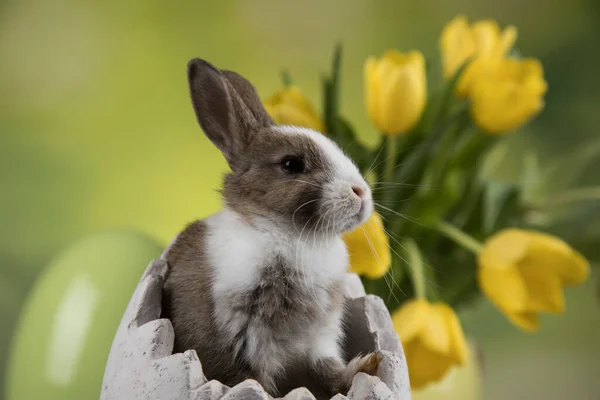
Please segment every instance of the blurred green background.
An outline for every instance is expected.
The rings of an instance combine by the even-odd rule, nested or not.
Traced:
[[[460,12],[473,19],[488,18],[519,27],[518,46],[522,54],[542,59],[549,84],[546,109],[524,134],[509,138],[509,150],[501,164],[501,175],[510,179],[518,175],[518,157],[525,149],[535,149],[548,168],[560,157],[577,155],[592,162],[547,190],[600,184],[600,142],[598,105],[600,101],[600,2],[596,0],[413,1],[307,0],[300,2],[264,0],[244,1],[146,1],[6,0],[0,3],[0,391],[4,393],[4,379],[12,336],[20,310],[35,281],[58,253],[82,236],[107,228],[132,228],[165,246],[184,224],[218,210],[220,203],[216,191],[227,165],[197,127],[188,96],[185,69],[188,60],[196,55],[245,75],[265,98],[280,86],[279,71],[287,66],[298,84],[319,104],[320,74],[327,70],[335,42],[344,43],[342,108],[369,144],[375,135],[363,109],[362,65],[366,57],[393,47],[403,50],[418,49],[436,59],[438,36],[444,24]],[[567,290],[567,315],[544,318],[541,331],[534,336],[519,332],[488,304],[483,301],[464,316],[466,331],[481,345],[485,360],[484,399],[599,399],[600,395],[600,313],[597,276],[583,286]],[[600,227],[600,218],[589,219],[575,231]],[[131,275],[112,272],[114,281]]]

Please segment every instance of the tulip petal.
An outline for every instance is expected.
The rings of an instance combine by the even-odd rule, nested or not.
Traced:
[[[485,67],[485,74],[480,74],[471,84],[470,92],[472,100],[471,105],[471,113],[476,123],[490,134],[502,134],[514,130],[537,114],[543,107],[544,103],[543,98],[547,88],[541,65],[537,60],[527,59],[521,60],[506,58],[499,59]]]
[[[378,104],[374,111],[374,115],[373,119],[376,126],[381,132],[389,134],[395,133],[386,119],[387,116],[383,108],[390,103],[391,99],[388,98],[389,84],[389,75],[396,69],[395,64],[390,58],[383,58],[378,61],[376,70],[375,71],[375,81],[378,87],[376,104]]]
[[[546,265],[535,263],[535,259],[530,262],[523,262],[518,267],[525,283],[528,294],[527,309],[534,311],[540,311],[552,313],[560,313],[564,312],[564,298],[560,281],[554,272],[548,269]]]
[[[421,333],[420,337],[423,345],[431,350],[441,354],[448,355],[451,353],[451,338],[447,323],[445,305],[441,303],[437,303],[432,305],[427,322]]]
[[[441,32],[440,48],[442,55],[442,59],[444,75],[446,79],[450,79],[466,61],[470,57],[475,53],[475,44],[467,18],[463,16],[458,16],[448,23]]]
[[[321,121],[313,115],[302,112],[299,108],[289,104],[281,103],[277,107],[271,108],[270,114],[276,124],[281,125],[289,125],[303,127],[322,132],[323,128]]]
[[[557,275],[564,285],[576,285],[582,283],[589,277],[590,271],[590,264],[582,255],[575,251],[566,243],[557,237],[537,232],[530,232],[531,242],[527,262],[542,265],[547,268],[548,272]]]
[[[367,113],[378,129],[382,130],[378,123],[379,118],[378,115],[380,94],[379,92],[378,69],[377,60],[373,57],[369,57],[365,63],[364,70],[365,96]]]
[[[402,343],[406,344],[415,339],[416,336],[425,328],[431,312],[430,304],[426,301],[422,299],[415,299],[406,302],[398,309],[392,313],[392,320],[395,331],[397,332]]]
[[[401,66],[407,63],[408,62],[407,55],[395,49],[391,49],[387,51],[386,51],[382,57],[383,59],[387,59],[391,61],[397,66]]]
[[[507,55],[513,47],[516,41],[518,34],[517,28],[511,25],[505,28],[502,33],[499,39],[494,48],[492,55],[496,57],[502,57]]]
[[[401,68],[398,68],[393,60],[389,58],[382,58],[379,62],[377,72],[377,77],[379,88],[379,93],[377,113],[377,121],[379,124],[378,128],[383,132],[389,134],[395,134],[399,132],[394,120],[394,109],[402,105],[398,101],[397,94],[400,94],[397,81],[402,73]]]
[[[385,121],[387,133],[394,134],[403,133],[406,129],[404,108],[406,107],[406,100],[409,96],[411,90],[406,86],[410,85],[410,81],[409,72],[399,68],[389,71],[382,83],[381,97],[386,100],[380,104],[380,118]]]
[[[538,315],[534,312],[518,312],[514,313],[509,311],[506,315],[511,322],[518,327],[523,330],[527,332],[536,332],[539,328],[539,320]]]
[[[417,123],[420,118],[424,108],[426,100],[426,87],[424,71],[424,61],[417,57],[410,60],[410,63],[390,70],[382,81],[381,98],[386,100],[380,106],[381,110],[380,115],[387,127],[387,132],[391,134],[405,133],[411,129]]]
[[[309,114],[315,114],[312,106],[305,97],[301,90],[298,87],[290,86],[287,91],[286,96],[282,99],[285,103],[298,109],[302,112]]]
[[[453,360],[448,356],[431,351],[426,345],[418,341],[414,341],[405,345],[404,350],[408,366],[411,388],[418,389],[423,387],[429,383],[437,381],[443,378],[448,372],[453,364]]]
[[[492,266],[488,266],[480,264],[478,271],[478,279],[479,285],[482,291],[490,300],[493,303],[504,312],[521,312],[526,310],[528,297],[526,287],[522,277],[516,267],[506,267],[500,268]]]
[[[367,111],[374,125],[382,132],[388,135],[394,135],[407,132],[419,121],[425,105],[427,94],[424,58],[421,53],[415,51],[406,53],[402,53],[396,50],[388,50],[380,60],[370,58],[365,62],[364,73]]]
[[[482,74],[482,71],[484,71],[488,68],[489,60],[480,57],[476,57],[470,61],[463,71],[460,77],[456,88],[457,94],[461,97],[467,97],[471,93],[474,83]]]
[[[462,365],[466,362],[468,355],[468,347],[461,324],[456,314],[450,306],[439,302],[436,306],[444,315],[446,321],[446,325],[450,335],[451,341],[451,352],[448,354],[457,364]]]
[[[294,86],[288,86],[275,93],[270,97],[263,101],[264,107],[277,125],[287,125],[298,126],[308,128],[321,132],[325,131],[323,123],[308,100],[299,88]]]
[[[507,229],[497,233],[485,241],[483,249],[479,256],[479,265],[483,267],[492,266],[499,268],[506,268],[517,263],[525,257],[530,245],[530,236],[524,231],[516,229]]]
[[[475,44],[478,53],[483,56],[490,55],[493,51],[500,38],[500,31],[496,21],[488,19],[475,22],[472,26]]]
[[[355,273],[369,277],[367,278],[376,279],[381,278],[389,270],[391,263],[391,257],[388,237],[384,230],[383,223],[379,214],[374,212],[364,225],[360,226],[354,230],[343,235],[349,254],[350,270]]]

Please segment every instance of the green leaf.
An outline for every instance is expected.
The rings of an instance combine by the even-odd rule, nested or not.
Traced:
[[[455,309],[461,308],[470,305],[475,301],[481,299],[481,291],[478,285],[476,274],[477,265],[474,260],[466,261],[466,260],[459,264],[459,268],[452,271],[453,276],[456,276],[455,280],[452,282],[452,286],[448,286],[447,293],[452,296],[446,300],[451,307]]]
[[[451,107],[456,101],[456,87],[462,74],[467,66],[468,62],[465,62],[457,71],[452,78],[448,80],[440,91],[429,98],[426,109],[419,125],[419,130],[427,134],[431,131],[433,127],[440,124],[448,115]]]
[[[374,182],[378,182],[373,187],[374,190],[372,194],[374,203],[378,203],[383,200],[383,189],[381,186],[377,186],[378,183],[383,181],[383,175],[385,167],[385,156],[388,142],[387,137],[382,135],[380,139],[380,143],[368,154],[369,161],[362,172],[365,174],[369,173],[374,173]]]
[[[424,197],[422,196],[414,202],[416,205],[416,210],[408,212],[410,216],[418,220],[424,225],[428,226],[436,222],[441,219],[456,205],[465,189],[465,176],[462,170],[456,168],[446,172],[442,185],[431,187]]]
[[[447,171],[449,160],[453,152],[457,136],[462,133],[460,124],[455,129],[451,129],[442,136],[441,141],[431,158],[431,162],[426,167],[425,172],[421,181],[421,186],[418,195],[423,196],[425,191],[429,191],[434,187],[439,186]]]
[[[400,252],[404,254],[403,258],[406,264],[414,287],[414,291],[417,297],[428,298],[428,287],[423,256],[416,242],[412,239],[407,239],[403,241]]]
[[[284,87],[288,87],[293,85],[293,80],[288,70],[286,69],[285,69],[281,71],[281,75],[282,83]]]
[[[439,284],[438,275],[442,272],[436,269],[430,260],[423,254],[421,254],[423,266],[423,270],[425,281],[426,287],[427,299],[432,302],[442,301],[442,297],[441,290],[444,288]]]
[[[498,171],[501,170],[506,161],[504,160],[511,149],[507,141],[494,141],[494,144],[491,144],[485,158],[481,164],[481,171],[479,175],[484,179],[494,179]],[[479,133],[479,138],[486,138],[487,135]],[[483,146],[485,145],[475,143],[475,146]],[[474,149],[471,153],[475,153]]]
[[[467,185],[466,189],[463,196],[459,201],[453,216],[450,219],[454,225],[472,234],[477,237],[481,229],[483,218],[485,182],[480,179],[477,174],[477,169],[476,167],[466,173],[464,179]]]
[[[371,160],[370,155],[371,155],[367,148],[358,140],[351,126],[347,120],[339,116],[336,120],[335,129],[336,135],[335,140],[338,145],[356,164],[360,171],[366,172],[365,170],[368,166],[368,164]]]
[[[332,140],[336,140],[335,122],[335,118],[337,115],[337,106],[334,93],[335,91],[329,78],[324,76],[322,80],[323,90],[323,108],[324,106],[323,116],[325,127],[325,132]]]
[[[483,232],[490,234],[499,229],[506,227],[508,222],[515,214],[520,198],[520,187],[515,184],[496,181],[487,181],[484,196]]]
[[[585,143],[573,151],[566,155],[553,160],[552,164],[548,166],[543,178],[540,182],[539,191],[545,195],[550,195],[557,191],[562,190],[570,186],[589,168],[591,163],[600,158],[600,141],[593,143]]]
[[[333,138],[337,136],[336,128],[337,120],[339,113],[339,81],[342,52],[342,48],[341,44],[338,44],[335,49],[332,64],[332,69],[329,76],[323,77],[324,97],[324,119],[327,134]]]
[[[424,138],[412,132],[395,138],[393,139],[385,135],[382,135],[383,141],[377,151],[382,150],[379,154],[379,159],[377,162],[378,168],[379,182],[386,182],[386,170],[388,166],[387,159],[390,155],[388,150],[388,146],[392,145],[392,141],[395,140],[395,149],[394,160],[391,164],[393,169],[394,169],[393,174],[397,173],[399,168],[403,167],[408,158],[412,156],[413,151],[421,145]],[[396,182],[393,179],[392,182]]]
[[[476,273],[477,269],[476,259],[473,254],[461,248],[445,239],[441,239],[444,244],[443,248],[439,246],[432,250],[435,262],[439,266],[436,272],[436,281],[438,285],[439,300],[445,302],[454,308],[466,305],[470,303],[477,298],[480,293],[477,283]]]
[[[346,153],[351,158],[355,161],[360,170],[363,170],[365,166],[370,160],[367,148],[359,142],[351,125],[346,119],[340,116],[339,109],[340,76],[342,52],[342,47],[340,43],[335,48],[332,61],[331,70],[328,76],[323,76],[324,112],[323,111],[326,132],[327,136],[338,144]]]
[[[496,142],[496,138],[490,136],[483,133],[472,125],[464,129],[468,129],[468,133],[463,136],[462,141],[456,148],[456,152],[451,164],[454,166],[467,167],[476,163],[480,160],[486,160],[483,165],[488,162],[483,156]]]
[[[431,157],[431,153],[436,147],[440,138],[444,135],[448,133],[449,129],[459,129],[464,124],[468,122],[468,114],[462,112],[446,123],[438,127],[428,136],[416,145],[414,149],[408,153],[394,174],[394,182],[408,184],[419,184],[422,178]],[[395,202],[401,201],[407,195],[408,187],[399,187],[392,194],[386,197],[386,199]]]
[[[525,153],[523,171],[520,182],[523,192],[523,202],[533,201],[537,196],[536,190],[542,177],[542,173],[537,152],[530,150]]]

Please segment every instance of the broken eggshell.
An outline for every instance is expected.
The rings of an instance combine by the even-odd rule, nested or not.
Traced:
[[[194,350],[173,354],[174,334],[173,327],[168,319],[160,319],[162,288],[168,266],[165,260],[155,260],[150,263],[133,295],[117,331],[106,366],[101,395],[101,400],[132,399],[193,399],[198,400],[257,399],[273,399],[258,382],[249,379],[233,387],[228,387],[215,380],[207,381],[202,371],[201,361]],[[354,400],[381,399],[406,400],[411,399],[408,371],[401,344],[393,328],[389,313],[380,297],[366,294],[358,276],[353,274],[347,274],[346,295],[348,299],[348,313],[345,349],[348,356],[375,351],[381,353],[382,359],[377,376],[370,376],[363,373],[357,374],[347,397],[339,394],[331,398],[337,400],[347,399]],[[317,398],[305,388],[298,388],[284,395],[285,400],[311,400]]]

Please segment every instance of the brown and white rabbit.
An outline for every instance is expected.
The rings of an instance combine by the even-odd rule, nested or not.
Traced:
[[[175,351],[196,350],[208,379],[217,379],[230,386],[249,378],[256,379],[271,395],[279,395],[284,381],[295,371],[303,370],[329,395],[348,390],[356,372],[376,373],[380,359],[376,354],[370,354],[345,362],[342,355],[344,297],[343,288],[348,256],[341,234],[365,222],[373,211],[370,189],[357,168],[335,143],[319,132],[291,126],[276,126],[265,110],[253,86],[244,78],[234,72],[218,69],[202,59],[192,59],[187,66],[192,101],[198,121],[205,134],[223,153],[231,169],[224,179],[222,211],[206,219],[191,223],[176,237],[163,254],[171,268],[164,286],[164,315],[171,320],[175,333]]]

